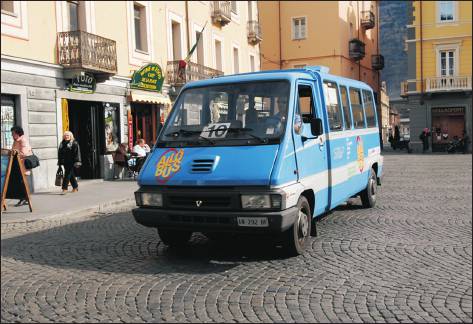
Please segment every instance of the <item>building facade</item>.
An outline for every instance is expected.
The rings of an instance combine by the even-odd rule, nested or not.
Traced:
[[[472,99],[471,95],[472,55],[472,6],[470,1],[413,1],[412,5],[413,13],[413,21],[408,27],[408,79],[401,83],[401,96],[406,98],[405,107],[410,110],[411,145],[414,151],[421,151],[422,145],[419,136],[423,129],[428,127],[431,131],[430,150],[436,152],[445,152],[446,148],[452,140],[463,138],[465,131],[471,140],[472,124]],[[471,142],[468,149],[471,151]]]
[[[137,138],[143,138],[150,144],[154,143],[160,127],[181,87],[187,82],[219,75],[260,70],[259,43],[262,39],[256,1],[181,1],[177,2],[129,1],[106,2],[96,1],[1,1],[1,101],[2,149],[11,147],[10,127],[16,124],[22,126],[31,143],[34,152],[40,159],[41,165],[32,171],[31,183],[34,191],[43,191],[52,189],[57,168],[57,149],[65,130],[71,130],[79,141],[83,162],[79,175],[82,179],[111,178],[113,167],[112,153],[121,142],[132,146]],[[185,60],[193,44],[197,44],[192,55]]]
[[[378,11],[378,1],[305,1],[301,2],[283,1],[263,1],[258,3],[259,7],[260,21],[265,38],[261,45],[261,65],[263,70],[297,68],[310,65],[323,65],[330,68],[330,73],[367,82],[373,89],[379,98],[380,81],[379,72],[384,66],[384,60],[380,53],[378,39],[379,32]]]

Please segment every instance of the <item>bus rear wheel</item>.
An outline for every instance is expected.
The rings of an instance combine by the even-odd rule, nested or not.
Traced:
[[[312,221],[311,210],[308,202],[305,197],[301,196],[298,201],[298,215],[293,225],[287,232],[286,249],[289,255],[296,256],[302,254],[307,246],[310,240],[311,228]]]
[[[362,203],[363,208],[371,208],[375,206],[376,204],[377,181],[377,179],[376,174],[374,170],[375,169],[371,169],[370,174],[368,181],[367,187],[362,191],[360,195]]]
[[[192,234],[192,232],[188,231],[184,231],[172,230],[164,228],[158,228],[157,230],[160,238],[163,243],[169,246],[173,246],[178,247],[186,245],[190,238]]]

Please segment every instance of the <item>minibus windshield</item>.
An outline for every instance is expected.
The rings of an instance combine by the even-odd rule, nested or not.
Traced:
[[[253,145],[278,143],[286,125],[290,84],[289,81],[261,81],[257,82],[222,84],[213,86],[190,88],[181,93],[169,118],[164,129],[160,132],[157,147],[183,146],[241,145]]]

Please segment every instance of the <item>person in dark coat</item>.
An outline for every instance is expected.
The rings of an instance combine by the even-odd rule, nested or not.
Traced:
[[[399,127],[397,124],[394,129],[394,149],[398,148],[399,147],[400,137],[400,132]]]
[[[64,176],[63,180],[62,189],[63,194],[67,193],[68,187],[70,181],[73,188],[72,192],[78,192],[78,183],[75,174],[75,168],[79,168],[81,165],[81,158],[79,145],[77,141],[75,141],[72,132],[66,131],[63,136],[63,140],[60,145],[58,151],[58,166],[64,166]]]
[[[118,174],[120,174],[121,170],[127,166],[128,154],[128,147],[127,143],[120,143],[118,147],[114,153],[113,154],[114,158],[114,162],[117,167],[118,173],[115,169],[114,179],[118,179]]]
[[[419,138],[421,139],[423,146],[423,153],[424,153],[429,150],[429,141],[430,133],[429,128],[424,128],[424,129],[420,135]]]

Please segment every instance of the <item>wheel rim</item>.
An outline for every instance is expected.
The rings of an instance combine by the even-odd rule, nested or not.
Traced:
[[[370,180],[370,189],[371,195],[373,198],[373,200],[376,196],[376,192],[377,188],[376,179],[373,177],[371,177]]]
[[[301,209],[299,212],[298,221],[298,238],[299,242],[303,242],[304,240],[308,235],[308,230],[309,226],[308,219],[307,215],[304,210]]]

